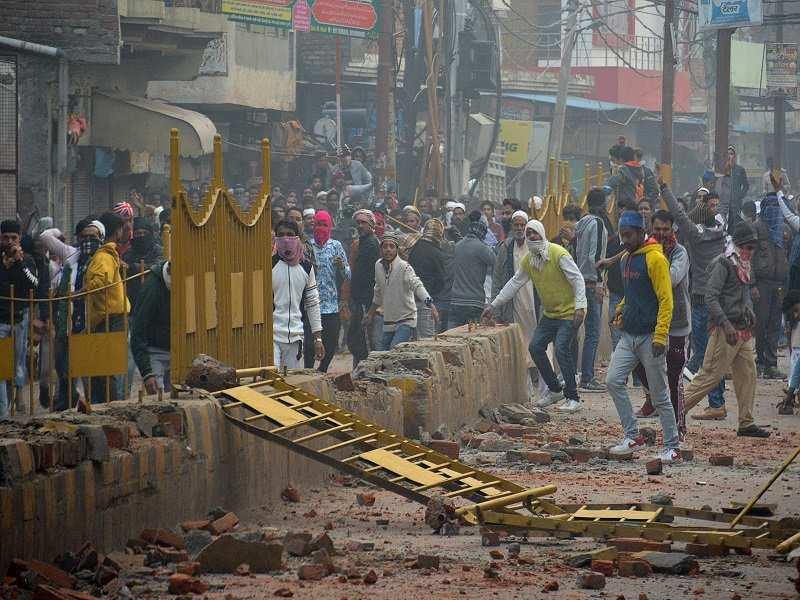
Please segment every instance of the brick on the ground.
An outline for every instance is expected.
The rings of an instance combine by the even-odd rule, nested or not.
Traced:
[[[180,524],[181,529],[185,532],[192,530],[200,530],[205,529],[213,522],[209,519],[201,519],[203,520],[185,521]]]
[[[458,442],[447,440],[431,440],[428,445],[431,449],[444,455],[454,460],[458,460],[460,448]]]
[[[204,594],[208,589],[208,585],[203,581],[197,578],[181,573],[175,573],[169,577],[169,593],[178,595],[195,594]]]
[[[604,574],[599,572],[590,571],[588,572],[583,572],[578,574],[577,579],[577,587],[581,589],[599,590],[604,588],[606,583]]]
[[[696,543],[686,543],[685,552],[700,558],[721,557],[729,555],[730,548],[720,545]]]
[[[663,466],[662,462],[660,458],[655,458],[655,459],[648,461],[645,466],[646,472],[649,475],[658,475],[662,474]]]
[[[310,533],[302,532],[288,532],[284,538],[283,541],[284,548],[288,554],[295,556],[302,557],[309,555],[312,551],[311,544],[312,536]]]
[[[606,576],[613,576],[615,567],[613,560],[592,560],[590,566],[590,570],[596,572],[601,573]]]
[[[176,564],[176,572],[179,573],[191,576],[199,575],[201,571],[201,567],[199,562],[193,561],[187,561]]]
[[[167,529],[144,529],[139,536],[144,541],[161,546],[167,546],[179,549],[185,549],[185,544],[183,538],[179,535]]]
[[[238,517],[232,512],[228,512],[223,516],[211,522],[208,526],[208,530],[214,535],[221,535],[230,531],[239,523]]]
[[[324,565],[316,564],[306,564],[300,566],[297,573],[298,579],[314,581],[322,579],[328,575],[328,570]]]
[[[734,456],[717,454],[714,454],[709,457],[709,463],[713,466],[727,466],[732,467],[734,463]]]
[[[375,502],[375,494],[368,492],[356,494],[356,500],[358,505],[368,507],[373,506]]]
[[[439,569],[440,564],[440,560],[439,556],[433,555],[427,555],[419,554],[415,562],[415,567],[421,569]]]
[[[595,560],[603,560],[612,561],[618,557],[618,549],[614,547],[605,547],[599,549],[578,553],[569,556],[566,561],[568,565],[578,568],[588,566]]]
[[[647,577],[653,575],[653,570],[650,564],[644,560],[636,559],[620,559],[618,566],[618,572],[621,577]]]
[[[699,572],[699,567],[697,562],[693,556],[685,553],[675,552],[642,551],[632,555],[632,559],[637,560],[641,560],[649,564],[654,572],[681,575],[687,575]]]
[[[32,558],[27,564],[28,570],[35,572],[40,577],[58,587],[74,589],[76,585],[76,578],[55,566]]]
[[[611,546],[615,547],[620,552],[629,552],[652,551],[669,552],[671,548],[671,543],[667,541],[660,541],[648,540],[637,538],[611,538],[607,543]]]

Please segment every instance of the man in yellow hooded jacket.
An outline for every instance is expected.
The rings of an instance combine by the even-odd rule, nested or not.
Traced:
[[[105,229],[105,243],[96,251],[88,265],[84,278],[84,288],[89,293],[86,304],[88,325],[93,333],[123,331],[125,324],[125,317],[130,311],[130,305],[122,281],[121,261],[118,249],[125,231],[125,220],[113,213],[106,213],[99,218]],[[106,401],[106,377],[92,377],[91,382],[91,401],[96,404]],[[111,376],[110,400],[122,399],[122,376]]]
[[[657,412],[661,423],[665,448],[659,456],[663,462],[672,462],[680,459],[678,430],[674,410],[669,398],[665,350],[673,309],[673,295],[668,263],[660,244],[646,235],[642,217],[638,212],[626,211],[619,218],[619,235],[628,254],[623,260],[624,299],[616,308],[613,324],[623,332],[611,358],[607,376],[607,388],[615,404],[624,432],[624,439],[608,451],[612,454],[621,455],[634,453],[646,444],[639,430],[625,383],[633,370],[640,362],[645,369],[650,387],[651,401]]]

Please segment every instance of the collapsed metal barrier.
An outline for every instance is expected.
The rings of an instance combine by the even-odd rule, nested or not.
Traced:
[[[252,377],[252,382],[210,394],[219,404],[226,419],[243,430],[306,457],[414,501],[427,505],[434,497],[455,503],[454,514],[468,523],[522,532],[539,531],[585,537],[635,537],[653,540],[703,543],[738,549],[774,549],[787,552],[800,542],[800,528],[796,520],[774,520],[747,515],[749,510],[768,485],[737,516],[719,512],[642,503],[616,504],[557,505],[548,497],[558,490],[554,485],[528,488],[450,458],[290,384],[272,368],[239,370],[239,377]],[[690,524],[672,524],[673,519],[717,523],[718,527]],[[792,461],[787,459],[781,471]]]

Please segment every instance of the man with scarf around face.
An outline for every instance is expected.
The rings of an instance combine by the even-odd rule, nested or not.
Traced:
[[[389,350],[398,344],[413,339],[417,323],[416,299],[432,310],[434,320],[438,320],[438,314],[431,298],[423,284],[410,265],[399,257],[400,241],[395,233],[386,233],[381,243],[381,259],[375,263],[375,285],[373,301],[366,318],[367,323],[371,323],[380,308],[383,312],[383,331],[382,350]]]
[[[158,262],[163,260],[163,251],[155,236],[152,222],[144,217],[134,217],[133,222],[133,236],[130,249],[123,255],[122,259],[127,265],[127,276],[131,277],[149,269]],[[135,308],[138,294],[144,282],[140,277],[129,281],[127,285],[127,293],[133,307]]]
[[[683,372],[691,380],[702,366],[709,337],[709,310],[705,298],[707,280],[706,273],[709,265],[723,252],[726,234],[722,222],[722,218],[718,217],[719,197],[715,192],[698,194],[697,203],[688,215],[675,197],[672,191],[664,182],[660,182],[661,194],[675,220],[681,240],[688,251],[691,265],[690,281],[691,321],[691,355]],[[722,378],[715,387],[710,390],[708,397],[708,407],[701,413],[691,416],[697,420],[721,420],[727,416],[724,397],[725,384]]]
[[[689,295],[689,278],[690,264],[687,250],[678,243],[673,227],[673,217],[668,211],[660,210],[654,213],[651,220],[652,238],[661,244],[663,252],[668,261],[673,294],[673,312],[669,332],[668,345],[666,353],[667,375],[670,397],[681,438],[685,435],[686,430],[684,405],[683,370],[686,360],[686,340],[691,331],[689,316],[690,312]],[[635,416],[644,418],[654,415],[656,411],[648,394],[645,404]],[[634,371],[645,388],[649,390],[646,372],[641,362]]]
[[[353,243],[350,255],[351,270],[350,317],[347,339],[347,343],[353,358],[353,369],[368,356],[370,348],[375,349],[377,338],[365,324],[364,317],[372,304],[375,285],[375,264],[380,258],[379,241],[375,234],[376,218],[371,210],[361,209],[353,214],[358,237]],[[368,344],[368,335],[371,343]]]
[[[761,202],[761,209],[753,228],[758,239],[757,249],[752,258],[752,274],[759,296],[754,300],[756,319],[756,355],[757,371],[766,379],[783,379],[786,375],[777,369],[777,356],[778,342],[781,332],[781,309],[789,269],[784,239],[784,220],[777,195],[773,193],[764,197]]]
[[[752,279],[751,258],[758,245],[757,237],[750,224],[740,221],[724,251],[709,266],[707,271],[706,302],[709,307],[710,336],[702,367],[685,391],[685,409],[687,414],[717,382],[728,372],[732,373],[738,408],[738,436],[765,438],[770,436],[769,432],[755,425],[752,414],[755,397],[756,372],[753,333],[755,317],[751,295]]]
[[[484,286],[487,275],[491,275],[495,262],[495,253],[484,241],[488,228],[481,218],[480,211],[473,211],[469,216],[469,222],[466,236],[455,245],[453,264],[453,281],[448,328],[452,329],[473,322],[478,322],[486,302],[486,293]]]
[[[581,408],[575,380],[575,364],[572,349],[573,339],[584,318],[587,304],[584,279],[574,261],[565,248],[547,241],[543,224],[537,220],[531,220],[526,224],[525,233],[528,253],[522,260],[520,267],[492,301],[483,309],[482,319],[490,319],[494,311],[513,299],[530,281],[541,299],[542,315],[528,349],[548,389],[539,401],[537,406],[544,407],[566,398],[558,409],[567,412],[575,412]],[[557,378],[546,352],[550,343],[554,343],[556,356],[565,382],[563,388]]]
[[[351,272],[343,246],[339,241],[331,238],[334,225],[330,214],[325,211],[319,211],[315,215],[312,246],[315,257],[315,272],[319,296],[322,328],[322,338],[325,354],[318,367],[320,372],[326,372],[336,352],[341,324],[339,310],[339,287],[342,282],[351,278]]]
[[[665,447],[658,458],[667,463],[680,460],[678,431],[674,411],[668,396],[667,367],[665,357],[668,332],[673,312],[673,296],[668,262],[658,241],[647,238],[642,217],[638,212],[625,211],[619,219],[619,235],[628,254],[623,259],[624,298],[617,307],[613,322],[623,332],[612,355],[606,379],[607,388],[613,400],[623,428],[624,439],[608,451],[614,455],[628,455],[645,447],[644,437],[640,434],[625,382],[640,362],[647,375],[651,399],[660,419]]]
[[[431,218],[424,225],[422,235],[410,249],[408,261],[439,308],[446,288],[447,274],[445,270],[446,257],[441,247],[444,235],[444,226],[439,219]],[[424,303],[417,301],[417,339],[430,338],[436,334],[436,323],[432,316],[432,311]]]
[[[276,253],[272,258],[273,320],[273,342],[274,360],[277,367],[303,368],[303,313],[307,314],[314,340],[315,360],[323,360],[325,351],[322,341],[322,326],[320,312],[320,301],[314,269],[310,262],[303,259],[303,244],[299,236],[299,228],[294,221],[284,220],[277,224],[275,230]]]

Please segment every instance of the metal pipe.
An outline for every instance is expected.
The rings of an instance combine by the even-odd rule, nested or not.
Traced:
[[[56,58],[62,58],[66,56],[63,50],[59,48],[12,38],[4,36],[0,36],[0,45],[11,47],[24,51],[48,56]]]
[[[461,515],[479,510],[488,510],[493,508],[507,506],[531,498],[536,498],[557,492],[557,487],[551,484],[538,488],[530,489],[520,492],[492,500],[492,498],[484,502],[460,508],[456,510],[457,514]]]

